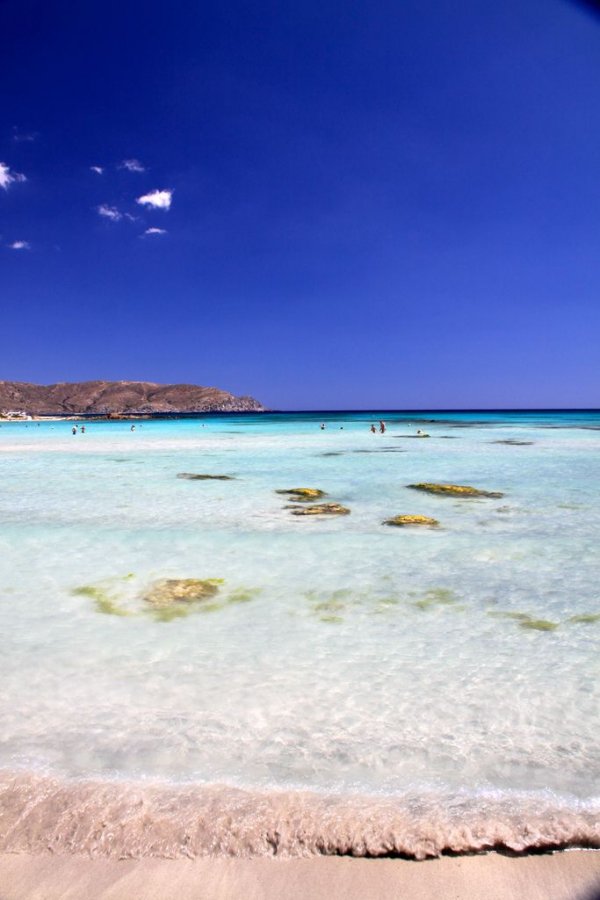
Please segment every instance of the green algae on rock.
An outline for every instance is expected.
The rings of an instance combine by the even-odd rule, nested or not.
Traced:
[[[155,610],[195,604],[214,596],[219,592],[223,579],[191,579],[161,579],[155,582],[143,596],[142,600]]]
[[[409,488],[442,496],[460,497],[469,498],[485,497],[490,498],[500,498],[504,496],[502,492],[482,490],[471,486],[442,483],[417,483],[408,485]]]
[[[528,618],[520,621],[519,625],[521,628],[540,631],[555,631],[558,627],[558,623],[543,619],[538,619]]]
[[[377,604],[371,610],[372,614],[379,615],[388,613],[394,610],[401,602],[399,598],[395,596],[385,596],[378,599]]]
[[[234,590],[226,597],[224,602],[227,604],[233,604],[249,602],[262,592],[262,588],[245,588],[241,587]]]
[[[318,499],[322,497],[326,496],[326,492],[315,488],[302,488],[284,489],[276,490],[276,494],[289,495],[296,502],[309,502],[314,499]]]
[[[219,480],[217,481],[235,480],[235,476],[220,474],[207,474],[185,473],[178,473],[176,477],[180,479],[191,480]]]
[[[424,593],[419,599],[412,601],[412,605],[421,610],[426,611],[439,606],[447,606],[457,603],[455,592],[447,588],[432,588]]]
[[[533,618],[529,613],[506,611],[500,611],[490,610],[487,615],[494,617],[512,619],[516,621],[521,628],[529,630],[546,631],[554,631],[559,627],[559,623],[553,622],[548,620]]]
[[[381,524],[398,527],[414,526],[439,527],[439,521],[434,518],[421,515],[398,515],[394,517],[386,520]]]
[[[297,516],[340,515],[347,515],[351,513],[350,509],[337,503],[325,503],[308,506],[298,506],[292,505],[284,507],[291,510],[291,514]]]
[[[306,598],[308,599],[311,605],[311,612],[321,621],[329,623],[339,623],[343,621],[343,613],[350,607],[356,605],[356,600],[351,600],[352,592],[348,589],[341,588],[328,594],[312,590],[305,593]]]
[[[112,615],[124,617],[132,614],[119,605],[105,589],[99,586],[89,585],[83,585],[73,589],[72,593],[77,596],[82,596],[87,597],[93,600],[96,611],[105,615]]]

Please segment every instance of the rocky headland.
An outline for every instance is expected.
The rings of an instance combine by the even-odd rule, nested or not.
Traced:
[[[20,382],[0,381],[0,415],[57,416],[98,415],[112,416],[131,415],[167,415],[212,412],[262,412],[265,408],[256,399],[246,396],[239,397],[220,389],[189,384],[175,384],[169,385],[144,382],[121,381],[117,382],[95,381],[41,385]]]

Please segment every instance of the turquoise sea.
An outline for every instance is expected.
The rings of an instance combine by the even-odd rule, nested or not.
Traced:
[[[600,412],[244,414],[135,423],[87,421],[85,434],[71,434],[72,422],[5,423],[0,426],[0,766],[9,824],[1,833],[7,848],[35,846],[39,816],[51,818],[49,799],[93,784],[126,797],[134,784],[173,798],[197,790],[196,815],[209,795],[212,812],[185,843],[180,832],[170,831],[169,852],[309,852],[408,852],[423,855],[457,847],[592,844],[600,842],[600,696]],[[162,852],[154,839],[143,845],[130,801],[111,806],[120,837],[107,845],[94,829],[93,816],[106,818],[99,801],[91,814],[88,792],[86,829],[68,845],[103,852]],[[215,595],[181,616],[157,615],[143,599],[155,580],[164,579],[220,579]],[[293,516],[277,489],[316,487],[352,512],[340,517]],[[430,495],[407,487],[414,482],[448,482],[503,493],[502,498],[462,499]],[[235,830],[241,798],[262,798],[252,837],[231,836]],[[439,519],[440,528],[393,528],[381,523],[398,514],[421,514]],[[179,473],[230,475],[228,481],[177,479]],[[323,802],[337,811],[329,835],[323,821]],[[269,816],[277,818],[277,849],[264,835],[275,827]],[[372,434],[368,426],[384,418],[387,432]],[[14,812],[26,795],[28,816]]]

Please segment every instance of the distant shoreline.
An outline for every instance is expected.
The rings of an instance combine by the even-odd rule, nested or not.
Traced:
[[[515,415],[600,414],[600,408],[503,408],[389,409],[372,407],[356,409],[273,409],[268,408],[233,410],[163,411],[150,412],[134,411],[108,413],[102,412],[79,412],[63,413],[59,412],[28,414],[21,416],[7,416],[0,413],[0,423],[8,422],[93,420],[104,421],[119,421],[136,419],[145,420],[166,420],[191,419],[207,417],[252,416],[316,416],[320,417],[350,415],[381,416],[399,415],[412,417],[416,421],[439,421],[435,419],[418,417],[448,415],[471,415],[475,414],[488,415]]]

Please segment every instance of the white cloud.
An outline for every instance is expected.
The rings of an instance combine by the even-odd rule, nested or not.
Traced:
[[[152,208],[159,209],[169,210],[172,202],[172,190],[155,190],[136,199],[136,202],[140,205]]]
[[[23,182],[27,180],[24,174],[14,172],[10,170],[9,166],[2,162],[0,162],[0,187],[6,190],[12,183]]]
[[[9,244],[10,249],[17,250],[30,250],[31,246],[29,242],[24,240],[16,240]]]
[[[21,131],[17,126],[13,126],[13,140],[16,142],[32,142],[36,140],[38,136],[38,132],[27,132]]]
[[[119,221],[122,217],[122,215],[116,207],[112,207],[106,204],[102,204],[97,207],[97,211],[100,216],[110,219],[112,221]]]
[[[94,172],[99,175],[102,175],[104,171],[104,168],[100,166],[93,165],[89,167],[91,171]]]
[[[148,227],[144,232],[143,236],[150,235],[163,235],[167,233],[167,230],[162,228],[156,227]]]
[[[142,173],[146,171],[146,168],[142,165],[140,161],[136,159],[126,159],[128,160],[123,160],[119,166],[119,168],[124,169],[128,171],[138,173]]]

